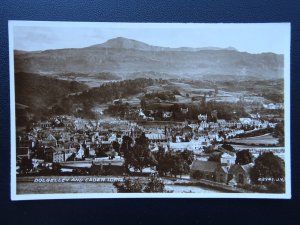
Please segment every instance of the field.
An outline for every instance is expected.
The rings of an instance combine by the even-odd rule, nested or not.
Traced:
[[[112,183],[44,183],[22,182],[18,182],[17,185],[17,194],[43,194],[64,193],[113,193],[117,192],[115,187],[114,187]]]
[[[248,103],[263,102],[268,102],[266,99],[248,91],[232,91],[218,90],[218,92],[215,96],[215,89],[211,88],[204,88],[190,83],[186,81],[170,81],[169,85],[153,86],[147,87],[145,91],[152,92],[161,92],[169,90],[175,90],[179,91],[181,95],[176,95],[176,100],[180,103],[190,103],[192,97],[196,97],[203,96],[206,92],[206,101],[226,102],[233,103],[237,103],[242,96],[244,101]],[[208,95],[209,92],[213,95]],[[185,95],[188,94],[188,96]]]
[[[112,182],[67,182],[59,183],[55,182],[51,183],[47,182],[48,183],[42,182],[44,183],[33,182],[34,179],[45,179],[48,177],[22,177],[18,178],[17,185],[17,194],[41,194],[78,193],[118,193]],[[167,180],[165,187],[165,190],[170,191],[174,193],[216,193],[221,191],[211,189],[206,187],[183,185],[175,185],[171,182]],[[93,177],[89,176],[87,177],[83,176],[73,177],[63,176],[58,177],[52,177],[55,179],[81,179],[82,177],[83,180],[92,178],[109,179],[113,180],[116,179],[120,179],[121,177],[116,178],[108,177]],[[143,176],[141,179],[145,179]]]
[[[257,145],[262,144],[277,144],[278,142],[278,138],[274,138],[271,134],[266,134],[264,135],[252,137],[242,138],[234,138],[229,140],[232,142],[244,144],[248,144],[249,145],[253,144]]]

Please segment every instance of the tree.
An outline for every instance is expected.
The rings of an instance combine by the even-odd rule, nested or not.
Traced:
[[[61,165],[58,163],[53,163],[52,166],[52,172],[55,174],[60,174],[61,170]]]
[[[128,178],[124,178],[123,182],[114,182],[113,184],[117,189],[118,192],[123,193],[137,193],[142,192],[143,186],[140,180],[138,179]]]
[[[208,157],[208,161],[217,162],[217,163],[221,163],[221,156],[222,154],[221,153],[217,154],[213,154],[215,153],[211,154],[209,158]]]
[[[184,150],[184,151],[180,153],[180,154],[184,161],[186,161],[188,165],[191,165],[194,159],[194,156],[192,151],[188,150]]]
[[[233,152],[236,150],[229,144],[223,144],[222,147],[223,148],[229,151]]]
[[[236,153],[236,159],[235,164],[243,165],[247,164],[252,163],[252,157],[253,157],[251,153],[250,154],[249,150],[243,150]]]
[[[143,97],[140,101],[140,105],[143,110],[147,109],[146,108],[146,101]]]
[[[149,166],[153,166],[157,164],[157,162],[152,154],[149,149],[149,139],[145,136],[144,132],[141,136],[136,139],[136,144],[132,147],[127,149],[124,153],[125,162],[125,166],[128,168],[133,167],[134,169],[135,170],[140,172],[141,173],[144,168]],[[125,146],[126,148],[126,144],[125,142]]]
[[[169,151],[165,152],[163,148],[160,148],[156,154],[157,165],[156,168],[159,175],[164,176],[168,174],[175,176],[189,173],[190,169],[190,166],[193,161],[194,157],[192,151],[184,150],[186,151],[181,152],[177,152]]]
[[[121,151],[120,150],[120,146],[119,142],[115,141],[113,141],[112,144],[113,149],[117,152]]]
[[[192,163],[194,159],[193,152],[188,150],[183,150],[185,151],[176,154],[173,158],[174,162],[173,163],[173,173],[175,176],[176,178],[176,175],[180,175],[180,177],[184,174],[186,174],[190,172],[190,166]]]
[[[189,167],[188,163],[184,160],[180,154],[175,154],[174,156],[173,154],[172,160],[171,174],[173,174],[176,178],[178,174],[181,178],[182,174],[185,174],[189,172]]]
[[[250,172],[250,176],[251,180],[254,184],[261,184],[265,185],[268,189],[269,191],[276,192],[284,192],[285,180],[284,182],[285,176],[285,165],[284,160],[283,160],[277,156],[276,156],[271,152],[266,152],[262,154],[255,160],[255,164],[254,166]]]
[[[164,184],[162,180],[160,179],[155,175],[153,176],[151,176],[150,181],[145,185],[147,186],[145,186],[143,191],[148,193],[159,192],[164,192],[165,185]]]
[[[20,172],[23,173],[27,174],[28,173],[33,169],[32,159],[29,159],[25,157],[23,158],[22,159],[20,165]]]
[[[142,173],[142,171],[145,167],[149,167],[153,166],[157,164],[157,162],[153,157],[149,149],[144,146],[137,144],[132,148],[132,149],[129,155],[129,158],[127,158],[128,162],[128,165],[141,173]]]
[[[132,145],[133,141],[131,137],[127,136],[123,136],[122,144],[121,144],[120,148],[120,152],[124,154],[123,155],[125,160],[125,168],[128,170],[130,164],[130,160],[132,148]]]
[[[99,147],[95,150],[96,154],[96,157],[107,157],[106,151],[107,150],[101,147]]]
[[[168,160],[166,156],[166,153],[163,147],[159,146],[159,150],[157,151],[156,156],[157,164],[156,169],[160,176],[165,176],[166,174],[169,170]]]
[[[211,154],[214,150],[214,146],[212,145],[208,145],[210,146],[203,146],[204,153],[209,154]]]
[[[274,133],[273,135],[279,139],[279,143],[280,145],[284,145],[284,124],[285,123],[281,122],[279,123],[275,126]]]
[[[122,152],[125,156],[125,154],[129,154],[127,153],[131,150],[133,141],[131,137],[127,136],[123,136],[122,144],[121,144],[120,148],[120,152]]]
[[[204,93],[204,95],[201,99],[200,106],[200,110],[203,111],[206,109],[206,93]]]

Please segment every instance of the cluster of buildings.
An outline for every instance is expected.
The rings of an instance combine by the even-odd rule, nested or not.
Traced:
[[[207,115],[199,115],[197,123],[167,121],[154,121],[146,116],[141,108],[137,113],[146,120],[133,122],[125,120],[110,118],[98,120],[90,120],[68,116],[58,116],[32,124],[30,131],[23,132],[17,134],[16,147],[17,164],[20,164],[23,157],[33,159],[35,169],[36,168],[54,163],[59,163],[65,171],[69,171],[75,168],[92,168],[93,174],[96,174],[106,166],[120,168],[124,166],[124,160],[119,150],[121,144],[124,136],[130,136],[133,141],[143,133],[149,140],[149,149],[153,152],[157,151],[161,146],[167,151],[171,150],[176,151],[188,150],[193,151],[195,159],[191,166],[191,178],[204,179],[227,184],[246,184],[250,182],[249,177],[249,170],[254,164],[244,165],[239,165],[235,164],[236,158],[235,152],[228,151],[220,147],[225,140],[246,132],[244,128],[251,126],[254,130],[276,126],[268,121],[262,121],[257,115],[247,118],[241,118],[236,121],[229,121],[218,119],[213,122],[207,120]],[[208,160],[212,153],[220,155],[220,162],[215,162]],[[214,150],[211,154],[207,154],[204,150],[210,146],[214,146]],[[170,113],[164,112],[165,116],[170,116]]]

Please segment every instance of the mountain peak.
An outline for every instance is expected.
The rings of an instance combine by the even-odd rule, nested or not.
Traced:
[[[100,45],[101,47],[110,48],[116,48],[131,49],[146,50],[150,50],[151,48],[151,46],[142,42],[126,38],[122,37],[115,37],[117,38],[110,39],[108,40],[104,43]]]

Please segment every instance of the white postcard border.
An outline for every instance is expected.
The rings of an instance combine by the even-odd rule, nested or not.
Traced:
[[[290,52],[291,30],[290,23],[125,23],[103,22],[69,22],[47,21],[18,21],[12,20],[8,22],[9,44],[9,55],[10,101],[10,110],[11,160],[11,172],[11,200],[30,200],[63,199],[96,199],[133,198],[216,198],[261,199],[291,199],[291,157],[290,114]],[[166,27],[170,28],[183,27],[187,28],[195,26],[202,27],[217,26],[248,25],[281,24],[285,24],[288,31],[284,45],[285,45],[284,62],[284,97],[285,151],[285,163],[286,193],[282,194],[248,193],[93,193],[59,194],[17,194],[16,181],[16,139],[15,102],[14,56],[13,51],[14,44],[13,33],[14,26],[63,26],[61,27],[68,26],[90,27],[99,26],[99,24],[104,27],[108,27],[112,26],[117,27],[134,27],[144,25],[148,27],[158,27],[162,28]]]

